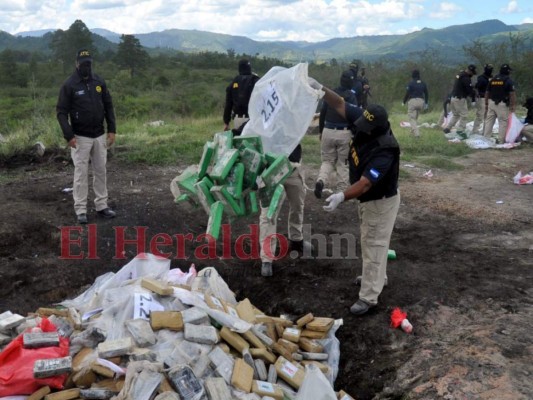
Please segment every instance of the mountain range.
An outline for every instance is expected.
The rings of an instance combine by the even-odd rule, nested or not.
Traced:
[[[162,31],[134,35],[149,52],[156,51],[177,50],[185,52],[194,52],[209,51],[226,53],[230,48],[238,54],[256,55],[276,58],[289,62],[309,61],[350,60],[355,58],[370,61],[378,59],[404,59],[413,55],[430,49],[436,51],[448,62],[462,62],[464,57],[463,46],[470,45],[475,41],[494,43],[509,40],[509,34],[519,35],[525,38],[525,42],[533,47],[533,24],[507,25],[499,20],[488,20],[469,24],[451,26],[440,29],[425,28],[419,31],[401,35],[362,36],[343,38],[337,38],[315,43],[300,41],[256,41],[246,37],[193,30],[171,29]],[[23,32],[12,35],[0,30],[0,51],[6,48],[31,50],[49,53],[50,34],[54,29]],[[100,49],[113,49],[120,41],[121,34],[103,29],[90,29],[95,38],[95,45]]]

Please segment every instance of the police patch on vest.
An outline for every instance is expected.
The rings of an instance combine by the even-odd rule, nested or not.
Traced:
[[[237,82],[234,82],[233,85],[233,89],[237,89],[239,86]]]
[[[75,95],[80,96],[85,94],[85,90],[80,90],[76,92],[75,91]]]
[[[96,92],[101,93],[102,91],[102,87],[98,85],[97,87],[96,85]]]
[[[377,180],[378,179],[380,175],[379,171],[375,170],[377,169],[371,168],[369,172],[371,176],[374,180]]]

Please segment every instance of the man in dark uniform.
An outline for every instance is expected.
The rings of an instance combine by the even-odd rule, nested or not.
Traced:
[[[363,92],[362,99],[360,106],[365,109],[367,107],[368,103],[368,98],[370,95],[370,87],[368,78],[366,76],[366,70],[363,66],[361,69],[360,76],[360,80],[363,88]]]
[[[322,161],[315,187],[314,193],[317,198],[321,198],[323,188],[328,181],[330,176],[336,172],[337,176],[337,184],[339,189],[345,188],[349,181],[348,165],[347,164],[351,133],[346,120],[337,113],[334,109],[330,108],[326,102],[323,102],[319,117],[319,128],[321,144],[321,155]],[[353,82],[354,78],[351,71],[344,71],[341,76],[340,81],[340,86],[335,89],[336,93],[343,97],[345,101],[352,104],[356,104],[355,92],[353,90]]]
[[[465,140],[467,136],[465,130],[468,113],[467,98],[470,97],[475,106],[475,92],[472,83],[472,76],[476,74],[476,65],[470,64],[465,70],[456,75],[450,105],[451,106],[452,118],[444,130],[444,133],[450,133],[451,128],[457,124],[457,134]]]
[[[358,74],[359,70],[359,66],[356,62],[352,62],[349,67],[349,69],[352,73],[353,77],[353,90],[355,93],[356,98],[357,102],[356,104],[360,107],[362,107],[363,102],[364,98],[364,90],[363,83],[360,78],[359,80]]]
[[[107,206],[108,196],[106,176],[107,148],[113,144],[115,140],[116,124],[112,99],[104,80],[92,72],[92,58],[88,49],[78,51],[76,61],[76,70],[65,82],[61,87],[56,108],[57,112],[57,117],[65,139],[71,149],[71,154],[75,169],[73,187],[74,208],[79,224],[87,224],[88,168],[91,163],[93,171],[93,188],[95,196],[94,203],[98,215],[107,218],[113,218],[116,214]],[[107,139],[105,134],[104,119],[107,125]]]
[[[228,130],[231,119],[234,119],[234,128],[237,129],[249,119],[248,110],[248,104],[254,87],[257,81],[260,79],[259,76],[252,72],[251,63],[246,59],[239,60],[238,67],[239,75],[236,76],[226,89],[226,98],[223,116],[224,130]]]
[[[486,137],[491,137],[495,120],[498,119],[498,137],[499,143],[504,143],[509,118],[509,114],[514,112],[516,99],[515,94],[514,84],[509,76],[512,69],[508,64],[503,64],[500,68],[500,72],[494,78],[490,80],[485,96],[486,113],[484,131],[483,135]]]
[[[349,161],[351,186],[343,192],[335,193],[326,199],[327,205],[323,207],[327,211],[334,211],[341,202],[357,198],[360,223],[363,270],[359,300],[349,308],[353,314],[361,315],[377,305],[379,296],[385,284],[386,278],[387,255],[391,236],[400,203],[400,197],[398,186],[400,149],[391,129],[387,112],[382,106],[371,104],[364,111],[353,105],[345,102],[341,96],[310,78],[309,83],[314,89],[325,90],[324,100],[349,122],[353,135],[351,143]]]
[[[420,71],[416,69],[412,71],[412,80],[408,83],[403,101],[403,104],[407,103],[409,120],[411,127],[411,133],[416,137],[420,136],[418,124],[418,115],[424,110],[428,108],[428,102],[429,100],[427,86],[420,78]]]
[[[479,133],[483,134],[483,130],[479,131],[484,118],[486,109],[485,108],[485,103],[484,99],[485,95],[489,82],[492,77],[493,68],[492,64],[485,64],[483,73],[477,77],[477,81],[475,85],[476,95],[476,116],[474,121],[473,130],[472,132],[475,134]]]

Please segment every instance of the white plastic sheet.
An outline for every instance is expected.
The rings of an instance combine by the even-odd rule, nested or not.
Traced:
[[[511,113],[509,116],[508,122],[505,139],[505,143],[515,143],[518,138],[524,126],[524,125],[518,118],[515,113]]]
[[[317,366],[311,364],[306,367],[306,371],[304,379],[296,397],[296,400],[338,400],[332,387],[329,383],[325,375],[321,372]]]
[[[301,63],[291,68],[273,67],[257,82],[252,93],[248,107],[250,119],[243,130],[242,136],[253,135],[259,135],[262,139],[264,151],[288,156],[296,147],[304,136],[311,122],[316,110],[319,99],[323,96],[323,92],[310,87],[308,83],[308,63]]]

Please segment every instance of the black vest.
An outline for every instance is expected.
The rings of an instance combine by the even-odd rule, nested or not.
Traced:
[[[490,95],[490,99],[494,101],[495,104],[499,104],[501,102],[509,103],[509,93],[506,87],[507,85],[507,80],[510,78],[506,75],[501,75],[499,74],[489,81]]]

